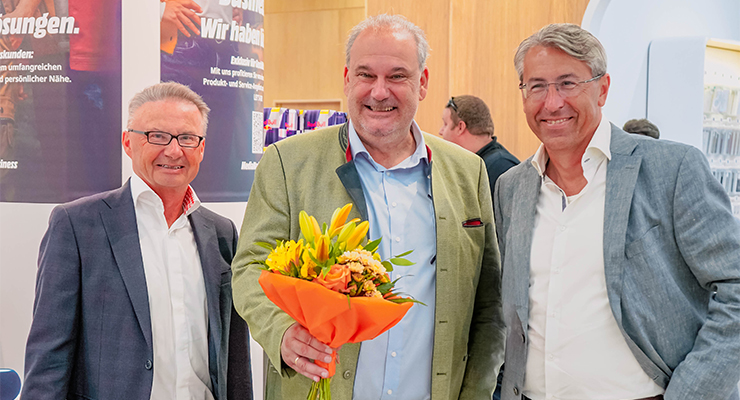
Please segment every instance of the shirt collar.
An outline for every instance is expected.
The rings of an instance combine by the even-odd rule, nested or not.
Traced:
[[[136,174],[134,173],[131,177],[131,191],[134,204],[138,204],[139,201],[164,209],[163,203],[160,197],[151,189],[147,183]],[[197,209],[198,209],[201,203],[197,195],[189,184],[183,202],[183,211],[186,217],[188,216]]]
[[[582,167],[587,159],[595,157],[604,157],[611,161],[610,143],[611,139],[611,127],[609,122],[602,112],[602,118],[587,148],[582,157],[581,162]],[[542,178],[544,175],[549,157],[543,144],[541,144],[532,158],[531,163]]]
[[[426,145],[421,131],[416,122],[412,120],[411,129],[416,145],[415,150],[413,154],[391,169],[406,168],[410,168],[416,166],[424,160],[428,166],[431,156],[431,151]],[[348,152],[353,160],[360,154],[364,154],[367,159],[377,168],[386,169],[375,162],[360,139],[353,125],[351,119],[348,124],[348,133],[349,145]]]

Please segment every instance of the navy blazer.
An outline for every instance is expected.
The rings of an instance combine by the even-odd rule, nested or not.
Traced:
[[[612,157],[607,166],[603,245],[606,286],[611,310],[627,344],[644,371],[660,386],[666,388],[665,399],[713,399],[717,400],[738,399],[737,383],[740,378],[740,225],[731,212],[728,196],[712,175],[705,157],[698,149],[682,144],[635,135],[629,135],[612,125],[610,148]],[[501,176],[496,184],[495,216],[503,269],[503,297],[507,334],[502,400],[520,399],[527,359],[529,302],[530,256],[537,201],[542,180],[531,163],[531,158]]]
[[[21,398],[30,400],[49,399],[124,399],[149,400],[154,368],[170,368],[165,365],[153,365],[152,333],[146,282],[130,185],[128,181],[123,187],[58,206],[53,211],[40,248],[33,321],[26,346],[25,379]],[[210,376],[215,399],[252,399],[248,333],[245,322],[235,313],[232,303],[230,265],[237,243],[237,233],[233,222],[201,206],[189,216],[202,266],[207,298]]]

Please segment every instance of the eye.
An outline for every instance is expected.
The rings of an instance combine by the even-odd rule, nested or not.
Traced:
[[[198,137],[194,135],[185,134],[177,136],[180,142],[188,144],[189,143],[194,143],[198,141]]]
[[[364,79],[372,78],[372,75],[368,73],[364,72],[361,72],[357,73],[357,76],[361,78],[366,78]]]
[[[564,81],[560,83],[560,88],[564,90],[571,90],[575,88],[578,84],[577,82],[571,81]]]
[[[389,77],[391,78],[389,79],[394,80],[401,80],[405,78],[405,75],[399,74],[395,74]]]
[[[155,131],[149,133],[149,140],[158,141],[168,141],[169,139],[169,134],[163,132],[159,132]]]
[[[534,83],[532,84],[528,84],[527,87],[528,87],[530,92],[540,92],[545,90],[547,85],[543,83]]]

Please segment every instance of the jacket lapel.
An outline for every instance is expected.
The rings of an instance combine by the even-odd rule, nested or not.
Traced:
[[[347,122],[340,127],[338,134],[339,145],[346,154],[347,162],[341,165],[336,169],[336,173],[352,200],[354,204],[355,209],[360,213],[363,220],[367,220],[368,216],[367,211],[367,207],[359,175],[349,152],[348,129],[349,122]]]
[[[513,205],[509,227],[510,237],[505,238],[507,244],[506,255],[507,259],[513,260],[514,270],[504,274],[512,277],[512,280],[503,284],[513,286],[513,301],[522,326],[523,331],[527,332],[528,322],[529,290],[530,270],[530,259],[532,247],[532,241],[537,202],[541,184],[541,178],[528,159],[522,177],[518,182],[519,187],[514,190]]]
[[[638,155],[632,155],[638,143],[624,132],[612,125],[612,132],[610,148],[612,156],[607,168],[604,220],[604,259],[605,273],[609,302],[618,325],[622,327],[621,303],[623,263],[619,261],[624,257],[627,226],[630,208],[642,157]]]
[[[219,252],[218,239],[213,221],[203,216],[200,210],[195,210],[189,217],[197,246],[203,274],[206,292],[209,328],[210,334],[213,340],[214,349],[221,349],[220,345],[222,340],[222,326],[220,304],[221,274],[220,269],[210,263],[209,260],[219,260],[224,259]]]
[[[141,330],[149,347],[152,348],[152,333],[146,281],[133,201],[130,188],[130,180],[119,189],[113,192],[112,196],[103,200],[111,209],[101,211],[101,218],[109,240],[115,261],[118,267],[126,288]]]

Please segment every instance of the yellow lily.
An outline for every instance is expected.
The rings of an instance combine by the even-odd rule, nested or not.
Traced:
[[[309,216],[306,212],[302,210],[299,214],[299,224],[301,232],[306,239],[307,243],[314,243],[314,239],[321,234],[320,228],[317,221],[313,216]]]
[[[328,232],[329,232],[329,238],[332,238],[337,235],[345,224],[347,218],[352,207],[352,203],[349,203],[344,206],[335,210],[332,216]]]
[[[362,241],[365,237],[369,229],[369,221],[364,221],[359,224],[347,239],[347,245],[346,250],[354,250]]]
[[[324,235],[319,235],[316,240],[316,244],[315,257],[321,264],[328,260],[329,256],[329,250],[330,240],[328,236]]]
[[[345,243],[349,236],[353,233],[356,228],[356,224],[355,222],[352,222],[345,224],[342,228],[337,239],[337,244],[341,246],[347,244]]]

